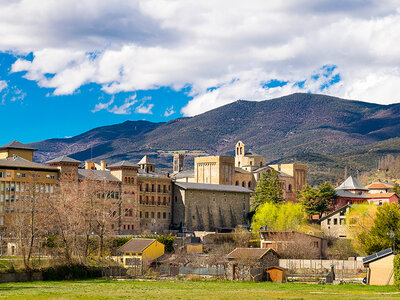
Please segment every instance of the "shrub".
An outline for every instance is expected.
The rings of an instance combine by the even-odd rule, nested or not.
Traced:
[[[102,277],[102,273],[101,268],[95,267],[91,267],[78,264],[73,264],[69,265],[63,265],[42,269],[43,280],[57,281],[61,280],[84,279],[97,278]]]
[[[396,255],[394,258],[393,264],[394,272],[394,283],[397,288],[400,289],[400,255]]]

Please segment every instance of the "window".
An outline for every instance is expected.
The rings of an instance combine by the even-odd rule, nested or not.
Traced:
[[[161,197],[158,197],[158,199],[157,204],[160,205],[161,203]]]
[[[288,186],[288,191],[291,192],[292,192],[292,186],[290,183]]]
[[[140,194],[139,199],[140,204],[142,204],[142,196]]]
[[[123,229],[125,230],[126,229],[126,225],[123,225]]]
[[[16,176],[18,178],[22,177],[21,176],[21,173],[17,173]]]
[[[195,216],[193,214],[192,219],[195,220]]]
[[[340,225],[343,225],[345,220],[346,219],[340,219]]]
[[[318,248],[319,247],[318,242],[319,241],[314,241],[314,248]]]
[[[175,202],[177,202],[178,198],[179,197],[175,196]]]
[[[0,172],[0,178],[5,178],[5,172]]]
[[[157,212],[157,218],[160,219],[161,217],[161,213],[159,212]]]
[[[130,230],[130,225],[127,225],[127,229]]]
[[[7,177],[11,177],[11,172],[7,172]]]
[[[127,184],[127,177],[124,178],[125,184]]]
[[[166,197],[163,197],[163,205],[166,205]]]
[[[26,177],[26,173],[22,173],[22,178],[25,178]],[[52,176],[53,178],[54,180],[54,175]]]
[[[330,225],[331,223],[331,219],[329,219],[331,218],[327,219],[327,225]]]
[[[163,192],[166,193],[166,185],[163,185]]]
[[[155,186],[156,185],[152,184],[151,189],[152,192],[156,191],[155,190]]]
[[[249,180],[248,184],[248,188],[251,188],[251,182]]]
[[[337,218],[335,218],[334,221],[334,225],[337,225]]]
[[[149,202],[149,198],[150,197],[146,196],[146,203],[148,206]]]
[[[235,184],[237,186],[239,186],[239,181],[236,181]]]
[[[145,191],[148,192],[149,190],[149,184],[146,183],[146,186]]]
[[[142,218],[142,212],[141,210],[139,214],[140,218]]]
[[[149,213],[147,212],[145,212],[145,218],[148,218],[149,217]]]
[[[166,212],[163,212],[163,219],[166,219]]]
[[[242,187],[245,187],[246,185],[244,181],[242,183]]]
[[[168,213],[168,219],[171,219],[171,213]]]
[[[161,191],[161,187],[162,186],[158,185],[157,190],[160,194]]]
[[[154,212],[151,212],[151,218],[154,218],[155,215]]]
[[[154,205],[155,205],[155,200],[154,196],[151,196],[151,204]]]

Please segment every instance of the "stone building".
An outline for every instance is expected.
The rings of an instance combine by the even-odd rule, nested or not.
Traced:
[[[320,224],[322,229],[329,237],[340,238],[348,238],[348,234],[346,228],[346,214],[352,206],[348,204],[328,214],[324,217],[318,220]]]
[[[266,165],[266,161],[265,157],[255,153],[251,150],[247,151],[243,142],[239,141],[236,145],[235,150],[235,157],[221,156],[212,156],[196,157],[194,161],[194,168],[191,170],[183,170],[174,169],[172,176],[177,182],[189,182],[211,184],[219,184],[240,186],[250,189],[254,191],[258,182],[261,178],[262,174],[272,169],[277,171],[282,185],[283,197],[289,201],[296,201],[296,191],[301,190],[307,181],[307,168],[305,165],[295,164]],[[174,166],[179,165],[183,166],[183,156],[179,157],[180,163],[175,161],[179,158],[174,155]]]
[[[250,207],[250,195],[252,191],[246,188],[229,185],[175,182],[174,187],[173,214],[173,224],[178,227],[185,227],[189,230],[194,231],[214,231],[219,228],[233,228],[239,225],[247,224],[247,217]]]

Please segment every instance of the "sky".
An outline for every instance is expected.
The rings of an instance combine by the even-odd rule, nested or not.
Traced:
[[[267,100],[297,92],[318,93],[382,104],[399,103],[398,87],[400,83],[400,1],[370,0],[281,0],[129,0],[0,0],[0,114],[3,125],[0,135],[0,145],[16,139],[25,143],[52,138],[70,137],[96,127],[131,120],[167,121],[179,117],[190,117],[241,99],[256,101]]]

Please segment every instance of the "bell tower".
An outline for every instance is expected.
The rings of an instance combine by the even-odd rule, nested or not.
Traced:
[[[242,167],[243,165],[243,158],[245,155],[245,145],[243,142],[239,141],[236,143],[235,152],[235,166],[238,167]]]
[[[184,163],[184,155],[179,153],[175,153],[173,156],[173,173],[177,173],[183,171]]]

